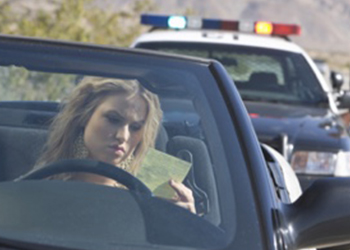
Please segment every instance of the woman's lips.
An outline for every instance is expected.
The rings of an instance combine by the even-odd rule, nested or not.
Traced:
[[[115,145],[111,145],[110,148],[117,154],[121,154],[125,153],[125,151],[123,147]]]

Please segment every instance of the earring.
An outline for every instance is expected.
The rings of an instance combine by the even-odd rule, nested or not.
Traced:
[[[117,165],[117,166],[126,171],[128,171],[129,168],[130,170],[130,167],[134,159],[134,157],[132,153],[130,156],[123,161]]]
[[[88,157],[88,151],[87,147],[86,147],[84,142],[83,133],[80,133],[74,142],[73,149],[73,158],[78,159],[84,159]]]

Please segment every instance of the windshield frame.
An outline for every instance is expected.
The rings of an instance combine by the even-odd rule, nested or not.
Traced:
[[[218,63],[210,60],[194,59],[161,55],[156,53],[133,50],[128,50],[99,46],[52,42],[4,38],[0,39],[0,56],[0,64],[5,65],[9,64],[25,66],[30,69],[54,72],[77,73],[90,73],[106,76],[115,76],[119,74],[112,73],[114,69],[112,62],[118,59],[126,63],[136,63],[147,65],[151,59],[153,65],[175,67],[196,73],[203,82],[202,87],[214,116],[220,123],[216,124],[220,133],[221,145],[216,148],[211,144],[212,150],[222,151],[224,155],[223,160],[227,159],[226,163],[217,162],[216,164],[227,164],[231,166],[226,171],[216,174],[230,178],[233,187],[227,186],[229,195],[233,199],[226,204],[226,210],[230,209],[233,215],[235,207],[240,215],[237,221],[237,227],[230,232],[234,238],[227,240],[237,247],[249,245],[248,249],[259,249],[264,234],[268,234],[266,230],[261,230],[265,225],[258,227],[249,226],[250,236],[257,239],[247,241],[247,224],[252,225],[261,220],[260,216],[266,212],[256,211],[270,207],[270,203],[266,202],[263,208],[258,207],[263,196],[270,201],[270,194],[261,192],[268,189],[266,183],[261,191],[254,190],[259,184],[254,184],[250,177],[256,168],[264,168],[265,164],[251,124],[237,91],[233,89],[232,80],[228,79],[227,74]],[[237,218],[230,217],[222,226],[226,228],[232,227],[231,223]],[[259,170],[260,174],[267,175],[263,170]],[[245,194],[236,191],[245,189]],[[270,213],[264,220],[269,221]],[[87,59],[94,59],[93,63]],[[254,152],[249,154],[253,147]],[[69,62],[72,58],[77,60]],[[232,155],[233,150],[237,155]],[[228,88],[231,94],[227,93]],[[227,196],[220,199],[227,199]],[[57,58],[53,62],[52,58]],[[96,68],[97,64],[101,67]]]

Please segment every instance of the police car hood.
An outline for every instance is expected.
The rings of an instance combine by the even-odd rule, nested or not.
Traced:
[[[288,135],[288,143],[293,144],[295,149],[316,150],[337,151],[345,145],[341,145],[346,137],[346,132],[339,124],[340,121],[337,121],[335,116],[330,113],[327,109],[301,106],[295,106],[276,103],[255,102],[245,101],[245,103],[260,141],[268,144],[276,148],[281,142],[281,135]]]

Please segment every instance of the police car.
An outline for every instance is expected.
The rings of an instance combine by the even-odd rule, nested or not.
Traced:
[[[350,176],[350,141],[349,134],[340,117],[349,102],[348,94],[340,91],[342,81],[342,77],[333,77],[332,87],[328,84],[313,61],[302,48],[290,40],[290,35],[298,35],[302,32],[300,26],[292,24],[283,24],[267,22],[250,22],[200,18],[194,17],[143,14],[141,18],[142,24],[152,26],[151,30],[137,38],[130,47],[134,47],[215,59],[221,62],[229,73],[240,93],[250,116],[260,141],[271,146],[285,156],[297,174],[304,189],[317,178],[328,176]]]

